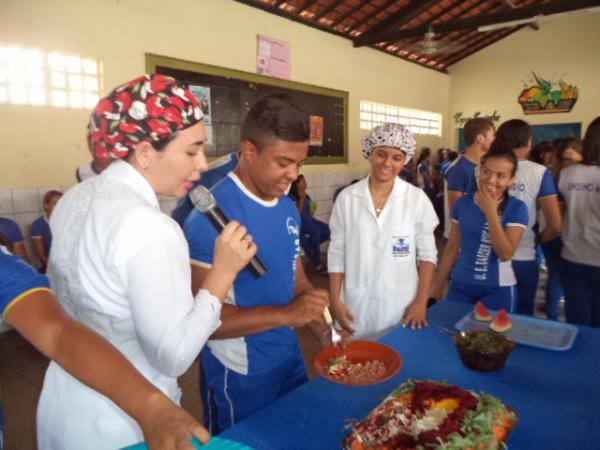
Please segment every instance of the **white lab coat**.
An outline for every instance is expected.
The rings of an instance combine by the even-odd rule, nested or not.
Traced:
[[[331,238],[328,253],[329,273],[345,273],[341,298],[356,317],[357,338],[375,339],[401,323],[405,309],[415,298],[418,285],[417,261],[437,262],[437,251],[433,232],[439,222],[432,205],[424,191],[404,181],[397,177],[392,191],[381,214],[377,218],[369,191],[369,176],[342,191],[336,200],[330,220]]]
[[[191,273],[187,243],[179,226],[169,217],[160,211],[156,195],[142,175],[126,162],[116,161],[99,176],[79,184],[64,195],[51,216],[51,227],[54,237],[48,273],[55,293],[69,314],[100,334],[119,350],[147,379],[178,404],[180,397],[177,379],[192,363],[208,338],[220,324],[221,303],[204,289],[194,298],[191,292]],[[144,440],[140,428],[130,417],[107,398],[78,381],[56,364],[52,362],[47,371],[38,407],[37,425],[39,450],[104,450],[121,448]]]

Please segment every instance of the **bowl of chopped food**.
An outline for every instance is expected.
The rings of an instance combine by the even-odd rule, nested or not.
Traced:
[[[315,365],[318,374],[329,380],[340,384],[360,386],[379,383],[389,379],[399,371],[403,363],[399,354],[389,346],[376,342],[364,340],[350,340],[336,346],[333,345],[325,348],[316,356]]]
[[[492,331],[481,331],[477,330],[456,334],[453,338],[462,362],[466,366],[474,370],[488,372],[497,371],[503,368],[508,357],[516,345],[514,341],[499,333]]]

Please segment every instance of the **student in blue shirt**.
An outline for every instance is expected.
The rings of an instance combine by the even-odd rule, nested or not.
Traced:
[[[330,344],[330,330],[324,322],[323,313],[330,299],[326,291],[314,288],[306,276],[300,258],[300,216],[297,208],[286,194],[287,187],[298,177],[300,168],[307,157],[309,132],[308,117],[286,95],[274,94],[261,100],[251,108],[242,125],[240,150],[242,155],[238,168],[212,189],[221,210],[232,220],[237,220],[247,228],[258,247],[257,254],[269,269],[264,276],[257,278],[247,269],[240,271],[220,313],[222,324],[201,352],[201,376],[200,385],[204,406],[205,425],[215,434],[223,431],[306,381],[307,375],[297,336],[293,328],[308,325],[316,336],[320,337],[323,345]],[[184,231],[189,244],[192,263],[192,284],[194,293],[213,262],[214,242],[217,231],[204,215],[194,209],[185,222]]]
[[[81,382],[105,395],[139,423],[151,448],[166,450],[189,450],[193,448],[189,440],[192,434],[205,442],[210,438],[207,432],[191,415],[179,407],[143,377],[123,355],[99,335],[70,317],[62,308],[50,289],[48,279],[37,272],[20,258],[11,254],[5,246],[9,243],[0,239],[0,314],[3,320],[9,323],[41,352],[47,357],[55,361]]]
[[[442,175],[449,166],[451,162],[449,159],[450,154],[451,150],[450,149],[440,148],[438,151],[438,161],[437,170],[440,175]]]
[[[519,304],[517,312],[521,314],[534,315],[535,301],[539,276],[539,266],[536,254],[536,246],[538,240],[543,243],[550,242],[559,236],[562,229],[562,220],[558,203],[556,187],[550,171],[544,166],[535,162],[526,160],[532,145],[532,127],[526,122],[519,119],[512,119],[503,123],[496,132],[496,145],[501,145],[507,148],[511,148],[518,160],[518,166],[514,182],[509,189],[509,194],[525,202],[529,213],[529,220],[519,246],[512,259],[512,265],[517,281]],[[545,225],[541,233],[537,234],[538,211],[542,213]]]
[[[547,279],[545,288],[547,311],[547,315],[549,319],[559,321],[561,313],[560,302],[564,297],[564,293],[561,281],[561,255],[563,244],[561,236],[552,240],[541,244],[547,270]],[[552,173],[556,186],[559,180],[561,171],[573,165],[581,162],[582,158],[582,151],[581,140],[574,138],[565,138],[555,140],[553,144],[547,143],[542,148],[543,159],[539,162],[545,165]],[[545,227],[544,217],[542,215],[539,222],[540,230]],[[564,200],[559,196],[559,201],[564,208]]]
[[[204,172],[200,180],[194,183],[194,187],[201,185],[210,189],[224,178],[239,165],[239,152],[235,151],[223,156],[213,161],[209,165],[208,170]],[[181,198],[172,212],[171,217],[183,228],[185,220],[194,207],[188,195]]]
[[[0,217],[0,234],[10,243],[13,253],[20,257],[29,264],[31,261],[27,252],[24,241],[24,237],[20,227],[14,220],[4,217]]]
[[[456,201],[464,195],[477,192],[477,185],[475,177],[475,169],[480,162],[481,158],[489,149],[495,137],[495,128],[492,122],[483,118],[474,118],[466,122],[464,128],[464,137],[467,148],[464,154],[457,159],[447,168],[445,173],[444,194],[444,237],[449,238],[451,220],[450,219],[451,212]]]
[[[445,299],[473,304],[480,300],[491,309],[504,308],[510,312],[514,312],[518,304],[514,287],[516,281],[511,265],[511,260],[517,249],[528,222],[528,211],[524,202],[508,195],[507,189],[513,182],[517,167],[517,160],[512,150],[498,145],[495,150],[493,145],[489,152],[482,158],[478,192],[460,197],[453,208],[450,237],[442,255],[434,297],[442,299],[442,290],[452,271],[452,278]]]
[[[44,214],[34,221],[31,226],[31,233],[33,248],[36,253],[41,264],[40,272],[45,273],[52,241],[52,236],[49,224],[50,217],[54,208],[63,194],[59,191],[55,190],[50,190],[45,193],[43,200],[43,204]]]
[[[295,203],[301,215],[301,241],[302,247],[313,265],[318,272],[326,271],[325,267],[321,262],[320,248],[322,243],[330,240],[330,230],[328,224],[322,222],[315,218],[311,210],[312,206],[312,198],[306,193],[307,185],[305,177],[301,174],[297,180],[292,183],[290,191],[288,195]]]
[[[431,165],[431,149],[427,147],[424,147],[419,154],[417,162],[417,178],[418,186],[423,189],[430,199],[433,199],[434,190],[433,189],[434,185],[433,178],[433,171]]]

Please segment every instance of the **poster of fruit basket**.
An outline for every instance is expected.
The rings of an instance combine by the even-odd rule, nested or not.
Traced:
[[[549,81],[537,75],[532,71],[533,78],[525,87],[519,96],[518,100],[525,115],[536,114],[563,113],[570,112],[577,101],[579,93],[577,87],[566,83],[562,78],[555,82]]]

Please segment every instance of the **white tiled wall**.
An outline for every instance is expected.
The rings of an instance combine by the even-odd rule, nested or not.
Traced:
[[[0,216],[11,218],[19,225],[25,238],[25,244],[29,254],[35,265],[40,265],[31,246],[30,233],[31,223],[43,214],[43,196],[49,190],[58,190],[64,193],[70,186],[50,186],[48,187],[26,188],[4,189],[0,189]]]
[[[30,240],[30,231],[31,223],[43,214],[42,200],[45,192],[52,189],[66,192],[71,186],[47,186],[43,187],[4,189],[0,189],[0,216],[11,218],[19,224],[25,238],[28,251],[33,260],[37,264]],[[315,215],[321,221],[328,222],[333,204],[333,195],[336,189],[349,184],[353,179],[362,178],[367,173],[362,172],[332,173],[305,174],[308,187],[308,192],[313,201],[317,202],[317,209]],[[159,196],[159,203],[163,212],[169,215],[178,202],[174,197]]]
[[[329,219],[333,205],[333,195],[338,188],[348,185],[353,179],[362,179],[366,174],[365,170],[358,172],[334,173],[304,174],[307,183],[307,190],[312,200],[317,202],[317,209],[315,213],[315,217],[320,220],[327,223]]]

